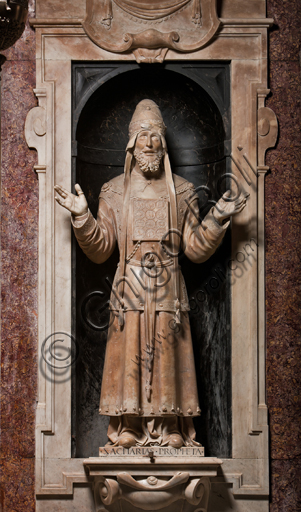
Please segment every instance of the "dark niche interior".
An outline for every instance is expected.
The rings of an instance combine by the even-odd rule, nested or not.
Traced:
[[[203,63],[152,65],[122,64],[110,63],[73,63],[73,143],[72,147],[73,179],[72,187],[78,181],[86,195],[91,212],[96,215],[100,190],[103,184],[123,172],[125,150],[128,140],[128,126],[137,103],[146,97],[154,100],[160,107],[167,129],[166,137],[173,171],[194,184],[198,189],[201,217],[205,215],[215,202],[229,186],[228,172],[230,149],[230,111],[229,64]],[[231,325],[230,286],[226,268],[231,249],[231,234],[229,229],[221,246],[210,260],[200,265],[190,262],[183,254],[179,258],[186,284],[191,306],[190,318],[194,348],[199,397],[202,416],[194,420],[198,441],[204,445],[206,456],[231,457]],[[98,447],[107,443],[108,418],[98,413],[108,323],[109,319],[108,306],[110,291],[119,257],[118,248],[107,262],[100,265],[93,264],[79,248],[73,237],[73,332],[80,348],[80,355],[73,368],[72,387],[72,435],[73,457],[98,456]]]

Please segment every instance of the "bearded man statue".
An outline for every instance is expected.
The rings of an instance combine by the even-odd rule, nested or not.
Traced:
[[[101,264],[109,258],[118,243],[120,260],[114,280],[110,302],[111,312],[102,382],[99,413],[110,416],[108,432],[109,444],[126,447],[159,445],[177,447],[197,445],[192,418],[200,414],[191,334],[188,315],[189,305],[185,284],[178,263],[178,254],[181,247],[189,259],[196,263],[203,263],[213,254],[221,242],[232,217],[245,207],[246,199],[242,197],[232,201],[228,190],[200,223],[198,219],[198,199],[193,184],[171,172],[165,136],[166,129],[158,106],[152,100],[143,100],[137,106],[129,127],[129,141],[126,149],[125,172],[107,183],[101,189],[97,219],[90,213],[86,199],[79,185],[75,185],[77,196],[56,185],[56,201],[70,212],[75,235],[82,250],[93,262]]]

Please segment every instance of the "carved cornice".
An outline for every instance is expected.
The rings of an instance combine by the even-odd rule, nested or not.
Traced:
[[[243,27],[258,28],[256,27],[263,28],[268,28],[274,25],[274,20],[271,18],[264,18],[260,19],[260,18],[256,19],[252,18],[253,19],[244,18],[246,19],[240,18],[235,18],[231,19],[231,18],[228,19],[220,18],[221,26],[222,28],[233,27]]]
[[[268,28],[274,25],[274,21],[272,18],[260,18],[256,19],[252,18],[219,18],[221,29],[225,28],[232,27]],[[29,21],[30,26],[34,28],[55,27],[82,27],[83,20],[76,18],[30,18]]]
[[[214,1],[209,3],[211,10],[211,25],[207,23],[207,32],[204,23],[201,28],[187,28],[181,19],[185,14],[187,26],[187,12],[188,8],[178,14],[179,20],[175,14],[167,23],[143,25],[127,19],[122,30],[122,24],[116,28],[115,33],[110,29],[102,27],[99,23],[96,27],[88,21],[93,15],[88,12],[85,21],[78,18],[37,18],[28,20],[33,28],[44,29],[59,28],[79,31],[77,30],[83,29],[94,43],[105,50],[116,54],[133,53],[138,63],[148,63],[163,62],[167,53],[170,49],[181,54],[190,53],[202,49],[216,38],[217,33],[229,35],[228,31],[240,29],[247,32],[258,29],[267,29],[273,25],[273,19],[267,18],[217,18]],[[136,30],[144,26],[145,30]],[[192,29],[193,39],[191,36]],[[165,30],[168,28],[173,30]]]

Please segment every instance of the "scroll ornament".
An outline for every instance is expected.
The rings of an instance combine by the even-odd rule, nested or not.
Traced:
[[[207,511],[210,491],[210,481],[208,477],[195,478],[191,478],[189,473],[185,472],[176,474],[168,481],[153,476],[149,476],[142,480],[137,480],[128,473],[118,473],[115,479],[103,477],[95,477],[94,482],[94,492],[95,508],[96,512],[103,512],[109,510],[113,512],[120,510],[120,503],[128,503],[136,508],[134,509],[140,512],[147,510],[152,511],[161,511],[173,504],[173,508],[175,512],[179,512],[183,510],[183,499],[185,503],[185,511],[192,512],[198,507],[198,510]]]

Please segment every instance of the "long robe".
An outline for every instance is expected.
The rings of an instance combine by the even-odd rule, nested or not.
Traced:
[[[108,435],[112,442],[117,442],[118,435],[131,418],[146,418],[147,428],[138,436],[140,444],[155,440],[164,441],[162,419],[177,420],[182,419],[182,434],[187,445],[192,437],[192,420],[186,421],[186,432],[183,420],[200,415],[191,334],[188,315],[189,305],[186,289],[180,267],[174,272],[174,259],[168,236],[155,240],[136,240],[137,222],[147,227],[154,226],[153,219],[156,220],[158,201],[168,201],[165,180],[149,180],[134,170],[131,177],[131,198],[127,221],[126,260],[124,276],[120,275],[119,265],[114,280],[111,297],[111,319],[108,334],[100,401],[100,413],[112,417]],[[123,174],[104,185],[100,193],[97,220],[89,213],[72,219],[74,231],[80,247],[93,262],[101,264],[109,258],[118,242],[120,249],[123,202]],[[204,262],[214,253],[221,241],[229,224],[218,225],[211,210],[200,225],[198,218],[197,196],[193,185],[177,175],[173,175],[175,185],[178,216],[178,231],[181,235],[181,245],[187,257],[192,261],[198,263]],[[135,199],[143,199],[140,212],[133,209]],[[180,297],[175,296],[175,279],[178,280]]]

